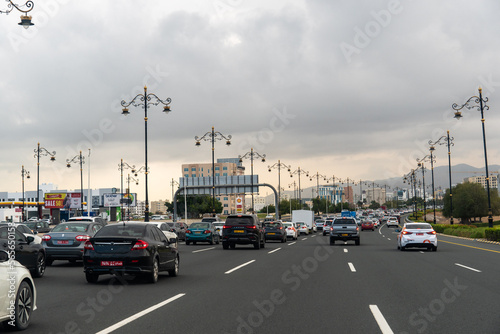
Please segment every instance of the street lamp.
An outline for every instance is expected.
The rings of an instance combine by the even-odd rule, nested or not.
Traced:
[[[174,196],[174,187],[176,184],[179,188],[180,187],[180,183],[174,180],[174,179],[173,177],[171,182],[170,182],[172,189],[172,202],[173,204]]]
[[[21,16],[21,22],[17,24],[20,25],[27,29],[31,26],[35,25],[31,22],[32,16],[25,15],[29,12],[34,9],[34,3],[30,0],[26,1],[26,3],[22,5],[18,5],[14,3],[10,0],[6,0],[8,3],[7,8],[9,9],[4,10],[0,10],[0,14],[1,13],[9,14],[14,8],[23,13],[25,14]],[[21,8],[26,6],[26,10]]]
[[[145,112],[144,122],[145,120],[145,218],[144,222],[149,222],[149,210],[148,187],[148,176],[149,172],[148,165],[147,135],[147,126],[148,116],[147,111],[149,106],[163,104],[163,111],[167,114],[171,111],[169,105],[171,102],[171,98],[169,98],[162,100],[156,95],[152,93],[147,94],[147,85],[144,88],[144,94],[138,94],[129,102],[122,100],[121,105],[123,106],[122,113],[124,115],[131,114],[130,113],[127,107],[131,105],[137,107],[141,106]]]
[[[426,222],[426,199],[425,180],[425,169],[424,162],[429,161],[430,158],[431,164],[433,164],[432,160],[432,156],[428,155],[427,155],[421,159],[416,159],[419,168],[421,168],[422,172],[423,191],[424,207],[424,221]],[[434,182],[433,171],[432,172],[432,182]],[[434,189],[434,183],[432,183],[432,189]]]
[[[324,179],[326,179],[326,176],[325,176],[321,174],[320,175],[318,171],[316,174],[308,176],[310,177],[310,181],[312,181],[313,178],[316,178],[317,184],[317,188],[316,190],[317,194],[317,198],[319,198],[319,179],[320,177]]]
[[[219,132],[214,131],[214,127],[212,125],[212,130],[206,133],[202,137],[195,136],[195,142],[196,140],[195,146],[199,147],[201,145],[200,141],[210,141],[212,145],[212,213],[214,217],[216,216],[215,209],[215,171],[214,148],[214,144],[216,140],[226,140],[226,144],[227,146],[231,145],[230,139],[233,137],[230,135],[226,136]]]
[[[55,157],[56,151],[50,152],[46,149],[42,147],[40,147],[40,143],[38,143],[36,149],[34,149],[35,154],[34,157],[37,158],[37,214],[39,219],[41,219],[41,213],[39,195],[39,174],[40,156],[50,156],[50,161],[55,161]]]
[[[242,163],[244,158],[245,159],[250,159],[251,161],[251,186],[252,206],[252,213],[255,213],[254,206],[254,190],[253,169],[253,164],[254,156],[263,159],[260,161],[265,162],[265,158],[266,156],[267,155],[263,154],[262,155],[257,152],[255,152],[251,147],[251,151],[246,153],[243,156],[239,156],[239,162]]]
[[[30,172],[25,169],[24,166],[23,164],[21,173],[22,177],[22,195],[23,199],[22,212],[22,220],[23,222],[26,221],[25,210],[25,199],[24,176],[25,178],[25,175],[28,180],[30,177]]]
[[[403,179],[403,183],[406,183],[410,185],[410,189],[412,189],[413,195],[414,210],[414,214],[413,215],[416,220],[417,216],[416,197],[416,180],[415,171],[413,168],[408,174],[404,175]]]
[[[298,191],[299,203],[300,209],[302,209],[301,194],[300,176],[300,175],[305,173],[307,178],[309,176],[309,172],[305,171],[303,171],[299,166],[298,169],[290,173],[290,177],[293,177],[294,173],[298,175]]]
[[[130,181],[135,182],[137,186],[139,184],[139,180],[137,179],[136,179],[129,174],[128,173],[127,180],[127,209],[127,220],[130,220],[130,206],[131,202],[130,189]],[[123,198],[123,195],[122,196]],[[122,205],[123,207],[123,204]]]
[[[123,159],[121,159],[121,161],[119,165],[118,166],[121,173],[121,199],[120,203],[121,205],[121,210],[122,220],[123,218],[123,199],[124,195],[123,190],[123,170],[126,169],[131,169],[132,173],[136,173],[135,166],[135,165],[130,166],[129,164],[123,161]]]
[[[268,171],[271,172],[271,169],[278,169],[278,189],[279,193],[278,198],[279,203],[281,200],[281,189],[280,176],[280,172],[281,168],[287,169],[288,172],[292,171],[291,170],[291,166],[288,166],[280,161],[281,160],[277,160],[279,161],[271,166],[268,166]],[[277,215],[278,215],[277,219],[280,219],[280,214],[278,211]]]
[[[82,151],[80,151],[79,155],[77,155],[71,159],[67,159],[66,161],[67,163],[66,167],[69,168],[71,167],[71,163],[74,163],[79,162],[80,166],[81,182],[81,213],[83,216],[83,199],[84,201],[83,192],[83,166],[82,166],[85,162],[84,163],[85,158],[86,157],[82,156]]]

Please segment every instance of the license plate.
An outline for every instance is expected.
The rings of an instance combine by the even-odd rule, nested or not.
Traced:
[[[201,231],[195,231],[195,234],[201,234]]]
[[[61,244],[61,245],[65,244],[69,244],[69,241],[67,240],[59,240],[58,239],[57,244]]]
[[[233,230],[234,233],[244,233],[244,230]]]
[[[275,235],[277,233],[271,232],[269,233],[267,234],[269,235]]]
[[[417,233],[416,235],[418,236],[422,236],[424,234],[422,233]]]
[[[346,237],[350,235],[348,234],[342,234],[342,236]]]
[[[123,266],[123,261],[101,261],[101,266],[108,266],[110,267]]]

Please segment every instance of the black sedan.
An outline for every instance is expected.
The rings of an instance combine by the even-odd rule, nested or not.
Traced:
[[[153,224],[132,223],[114,224],[105,226],[93,237],[85,243],[85,251],[83,256],[85,277],[89,283],[96,283],[100,275],[109,274],[143,276],[147,278],[152,284],[157,282],[160,271],[167,271],[170,276],[177,276],[179,268],[179,256],[176,238],[167,239],[163,232]]]
[[[265,235],[266,242],[268,240],[277,240],[283,242],[281,243],[287,242],[287,233],[285,228],[284,228],[282,223],[278,221],[273,221],[275,222],[268,222],[264,223]]]
[[[46,255],[43,246],[34,242],[34,236],[26,236],[14,226],[5,226],[3,223],[0,229],[0,248],[8,252],[15,251],[15,260],[19,262],[27,268],[29,269],[33,277],[41,277],[44,275],[46,266]]]
[[[62,223],[53,228],[49,233],[42,236],[42,244],[45,248],[47,257],[46,261],[49,266],[53,263],[54,260],[68,260],[71,262],[75,262],[82,259],[84,248],[84,243],[97,233],[103,226],[101,223],[84,221],[80,222],[70,222]]]

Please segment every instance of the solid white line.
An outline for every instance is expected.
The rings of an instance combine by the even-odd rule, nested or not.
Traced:
[[[225,274],[229,274],[245,266],[254,262],[256,261],[254,260],[250,260],[252,261],[249,261],[230,270],[225,272]]]
[[[185,295],[185,293],[181,293],[164,301],[146,309],[119,322],[95,334],[105,334],[110,333],[121,327],[122,327],[135,320],[171,302]]]
[[[455,263],[455,265],[468,269],[472,271],[478,272],[482,272],[481,271],[467,266],[461,264]]]
[[[353,264],[349,262],[348,264],[352,272],[356,272],[356,270],[353,265]]]
[[[288,246],[293,245],[297,242],[290,242],[292,243],[288,243]]]
[[[215,249],[215,247],[211,247],[211,248],[202,249],[194,251],[191,252],[194,253],[206,251]]]
[[[301,239],[301,241],[307,240],[307,236],[306,238]]]
[[[377,322],[382,333],[383,334],[393,334],[393,332],[389,325],[380,311],[377,305],[369,305],[371,311],[374,317]]]
[[[420,253],[424,254],[423,250],[422,252],[421,250]]]
[[[349,251],[346,249],[344,249],[344,252],[347,253]]]
[[[317,237],[315,236],[317,235],[313,235],[313,236],[310,237],[312,238]]]
[[[392,239],[388,238],[386,239],[390,241]]]
[[[270,254],[280,250],[282,248],[278,248],[276,249],[268,252],[268,254]]]

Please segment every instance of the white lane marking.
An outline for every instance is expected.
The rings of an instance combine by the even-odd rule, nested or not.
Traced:
[[[385,239],[385,235],[382,234],[382,235]]]
[[[350,268],[350,269],[352,272],[356,272],[356,270],[353,265],[353,264],[349,262],[348,264]]]
[[[206,251],[215,249],[215,247],[211,247],[211,248],[202,249],[194,251],[191,252],[194,253]]]
[[[288,243],[288,246],[293,245],[297,242],[290,242],[292,243]]]
[[[254,262],[256,261],[254,260],[250,260],[252,261],[249,261],[230,270],[225,272],[225,274],[229,274],[245,266]]]
[[[421,250],[420,253],[424,254],[423,250],[422,252]]]
[[[389,325],[380,311],[377,305],[369,305],[369,307],[374,317],[377,322],[382,333],[383,334],[393,334],[393,332]]]
[[[282,248],[278,248],[276,249],[268,252],[268,254],[270,254],[280,250]]]
[[[388,238],[386,239],[390,241],[392,239]]]
[[[346,249],[344,249],[344,252],[347,253],[349,251]]]
[[[301,239],[301,241],[307,240],[307,236],[306,238]]]
[[[461,264],[455,263],[455,265],[468,269],[472,271],[479,272],[481,272],[481,270],[475,269]]]
[[[186,293],[181,293],[164,301],[148,308],[117,323],[105,329],[100,331],[95,334],[107,334],[112,332],[145,315],[159,308],[164,306],[169,303],[174,301],[179,298],[183,297]]]
[[[310,237],[312,238],[317,237],[315,236],[317,235],[313,235],[313,236]]]

